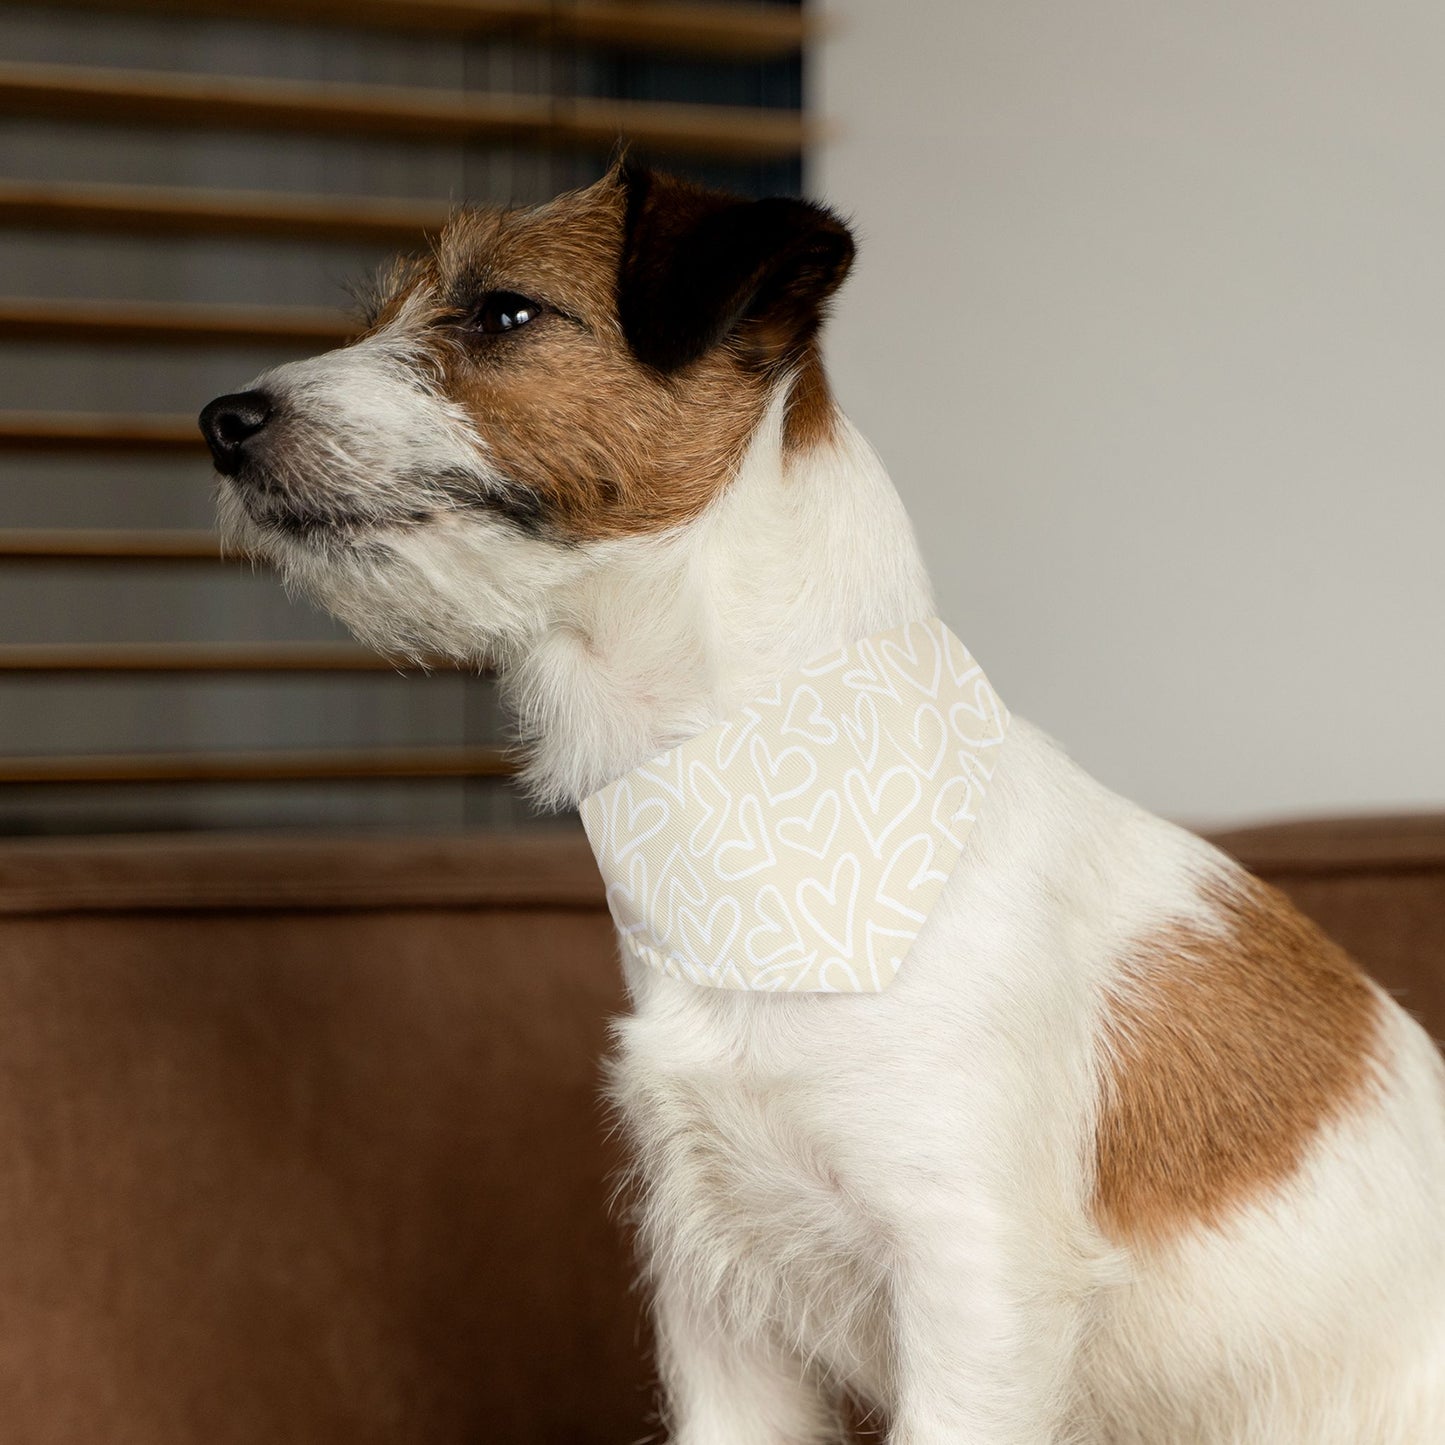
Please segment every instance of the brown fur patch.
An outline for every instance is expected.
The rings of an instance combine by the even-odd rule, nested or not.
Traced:
[[[786,409],[784,435],[785,455],[796,455],[833,441],[837,419],[836,405],[816,346],[811,344],[797,371]]]
[[[1142,941],[1105,1020],[1107,1063],[1097,1136],[1096,1217],[1113,1237],[1157,1244],[1191,1225],[1220,1226],[1232,1210],[1260,1198],[1292,1177],[1320,1128],[1344,1114],[1368,1092],[1380,1020],[1378,998],[1354,963],[1273,889],[1241,873],[1209,895],[1221,923],[1217,932],[1182,921]]]
[[[696,516],[731,480],[768,401],[769,381],[734,345],[725,342],[677,376],[663,376],[633,357],[618,321],[617,286],[625,198],[611,179],[533,210],[462,212],[443,233],[433,261],[409,277],[405,295],[388,300],[383,316],[419,337],[434,352],[444,391],[470,414],[498,473],[536,499],[538,514],[561,535],[579,540],[652,532],[682,524]],[[512,335],[475,339],[445,325],[488,291],[505,290],[544,302],[548,310]]]

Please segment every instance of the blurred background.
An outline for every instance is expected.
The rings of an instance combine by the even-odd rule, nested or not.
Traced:
[[[369,0],[366,5],[97,0],[0,9],[0,831],[9,834],[288,825],[501,826],[536,821],[504,780],[503,727],[485,679],[397,676],[272,582],[213,556],[208,469],[191,421],[200,404],[277,361],[333,345],[352,325],[348,292],[394,250],[414,248],[458,200],[526,204],[595,178],[617,133],[635,134],[661,163],[750,194],[808,191],[841,206],[861,232],[861,258],[832,325],[829,360],[841,400],[883,452],[924,539],[945,615],[987,662],[1014,707],[1058,735],[1088,769],[1152,809],[1200,826],[1322,812],[1411,809],[1445,804],[1445,671],[1439,665],[1445,523],[1445,184],[1440,147],[1445,19],[1426,7],[1326,3],[1176,7],[913,3],[696,4],[643,0]]]
[[[810,153],[809,184],[856,218],[864,244],[831,330],[830,368],[843,403],[883,452],[916,521],[948,618],[983,661],[1012,707],[1051,731],[1100,779],[1167,817],[1210,825],[1288,815],[1432,808],[1445,800],[1445,86],[1445,11],[1400,0],[1242,0],[1189,4],[825,0],[833,27],[810,68],[809,101],[838,124],[837,138]]]
[[[619,134],[700,179],[754,194],[796,193],[801,186],[803,22],[796,5],[556,4],[541,0],[252,3],[101,2],[0,6],[0,834],[317,825],[440,827],[526,823],[531,817],[506,782],[491,684],[460,675],[404,677],[355,648],[329,619],[286,599],[273,578],[216,558],[209,468],[194,420],[199,406],[277,362],[337,345],[354,324],[350,292],[395,251],[419,248],[457,202],[528,204],[597,178]]]

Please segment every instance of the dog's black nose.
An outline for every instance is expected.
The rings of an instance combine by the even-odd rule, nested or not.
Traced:
[[[227,476],[235,475],[241,468],[246,443],[265,427],[272,414],[273,406],[271,397],[259,390],[221,396],[210,402],[200,413],[199,424],[219,472]]]

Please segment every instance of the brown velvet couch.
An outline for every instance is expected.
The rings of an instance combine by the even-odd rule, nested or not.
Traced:
[[[599,1062],[621,986],[595,870],[579,833],[408,839],[148,838],[0,842],[0,1438],[7,1445],[395,1445],[487,1442],[625,1445],[655,1430],[644,1334],[621,1233],[604,1207],[615,1159],[598,1098]],[[1233,833],[1220,841],[1290,893],[1429,1024],[1445,1034],[1445,817],[1308,823]]]

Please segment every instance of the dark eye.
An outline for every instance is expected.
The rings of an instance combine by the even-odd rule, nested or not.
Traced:
[[[507,291],[495,291],[486,294],[472,314],[472,324],[484,334],[498,334],[514,330],[535,319],[544,309],[541,304],[521,294]]]

